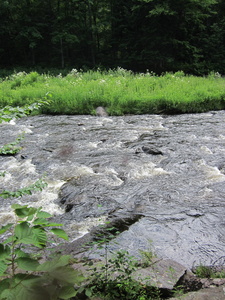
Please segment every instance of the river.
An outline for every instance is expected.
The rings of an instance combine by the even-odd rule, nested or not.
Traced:
[[[0,176],[0,190],[14,190],[32,184],[44,174],[49,186],[40,193],[18,199],[1,200],[0,217],[1,225],[10,222],[13,216],[10,207],[12,203],[17,202],[34,206],[40,206],[54,215],[56,219],[62,222],[72,242],[85,235],[94,226],[107,220],[120,219],[126,225],[115,238],[111,246],[115,249],[124,248],[134,255],[138,255],[139,251],[150,248],[160,257],[173,259],[190,268],[201,263],[205,265],[224,264],[225,248],[225,126],[225,111],[197,114],[189,114],[169,116],[163,115],[143,115],[116,117],[74,116],[36,116],[19,119],[6,124],[0,124],[1,139],[0,146],[15,140],[19,134],[24,133],[25,137],[21,142],[22,149],[16,156],[0,156],[0,172],[5,172],[5,176]]]

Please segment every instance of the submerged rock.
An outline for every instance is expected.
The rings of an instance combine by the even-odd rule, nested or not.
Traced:
[[[104,108],[100,106],[96,108],[96,115],[102,117],[107,117],[108,115],[108,114],[105,109],[106,108]]]

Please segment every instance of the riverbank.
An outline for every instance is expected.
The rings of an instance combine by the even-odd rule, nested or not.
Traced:
[[[60,75],[54,76],[47,74],[38,74],[36,71],[28,73],[23,72],[15,73],[3,79],[0,83],[0,109],[7,105],[14,106],[23,106],[42,101],[47,101],[48,105],[44,105],[39,109],[38,113],[43,114],[60,115],[64,114],[75,115],[96,115],[96,107],[100,106],[104,107],[109,115],[146,114],[165,114],[198,113],[225,109],[225,79],[221,77],[219,73],[212,73],[205,77],[200,77],[189,75],[185,75],[182,71],[174,73],[166,73],[162,76],[158,76],[150,72],[136,74],[130,71],[118,68],[114,70],[102,71],[89,71],[85,72],[74,69],[65,76]]]

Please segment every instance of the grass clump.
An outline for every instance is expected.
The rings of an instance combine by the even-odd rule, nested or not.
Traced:
[[[195,271],[194,271],[197,277],[202,278],[225,278],[225,272],[224,268],[217,268],[209,266],[200,265],[196,267]]]
[[[193,113],[224,109],[225,107],[225,79],[216,73],[212,73],[205,77],[198,77],[190,75],[186,75],[181,71],[174,73],[166,73],[160,76],[154,74],[149,72],[136,74],[130,71],[120,68],[113,70],[103,71],[99,70],[95,71],[79,71],[74,69],[64,76],[60,74],[56,76],[34,72],[29,73],[21,72],[10,75],[0,82],[0,109],[7,105],[14,106],[24,106],[42,100],[51,99],[50,105],[43,105],[40,112],[47,114],[94,114],[96,107],[101,106],[105,107],[110,115],[139,114],[166,113]]]

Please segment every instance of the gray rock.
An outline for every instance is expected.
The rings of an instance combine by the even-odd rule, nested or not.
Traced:
[[[109,115],[108,114],[105,109],[106,108],[104,108],[100,106],[96,108],[96,115],[101,117],[105,117]]]
[[[159,150],[155,148],[146,146],[142,146],[142,148],[143,152],[147,154],[158,155],[163,155],[163,153]]]
[[[145,284],[155,286],[159,288],[172,290],[181,277],[184,275],[187,269],[185,267],[178,263],[174,261],[169,259],[165,259],[165,260],[155,258],[152,262],[150,266],[146,268],[137,270],[133,275],[134,279],[138,280],[139,281],[143,284]]]
[[[211,288],[203,289],[196,292],[191,292],[187,294],[182,295],[178,297],[174,297],[169,299],[172,300],[224,300],[225,298],[225,287],[221,286],[222,287]]]

